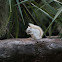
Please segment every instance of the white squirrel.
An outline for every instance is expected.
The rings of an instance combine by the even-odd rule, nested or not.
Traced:
[[[41,28],[38,26],[31,23],[29,23],[29,25],[27,29],[26,28],[26,33],[31,35],[32,39],[37,40],[41,39],[43,35],[43,31],[42,28]]]

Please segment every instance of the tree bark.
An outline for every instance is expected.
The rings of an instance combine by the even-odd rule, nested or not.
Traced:
[[[6,30],[8,26],[9,21],[8,20],[9,8],[8,4],[9,6],[8,1],[9,0],[0,0],[0,38],[3,38],[5,36],[2,36],[6,34]]]
[[[58,38],[54,39],[44,38],[40,40],[37,41],[33,40],[29,39],[31,38],[23,38],[21,39],[14,39],[0,40],[0,62],[62,62],[62,43],[61,39]]]

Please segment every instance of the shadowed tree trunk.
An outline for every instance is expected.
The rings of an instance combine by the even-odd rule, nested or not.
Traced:
[[[8,23],[8,12],[9,14],[8,9],[8,0],[0,0],[0,38],[4,35],[5,35]]]
[[[62,41],[59,39],[49,39],[47,38],[37,41],[32,40],[29,38],[25,39],[14,39],[0,40],[0,62],[62,62]]]

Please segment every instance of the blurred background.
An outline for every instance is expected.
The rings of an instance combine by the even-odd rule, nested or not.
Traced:
[[[1,12],[0,17],[0,39],[16,38],[26,38],[30,37],[30,36],[26,34],[25,30],[27,29],[28,25],[28,23],[32,23],[39,26],[43,29],[45,37],[46,36],[57,36],[62,37],[62,1],[60,0],[0,0],[0,14]]]

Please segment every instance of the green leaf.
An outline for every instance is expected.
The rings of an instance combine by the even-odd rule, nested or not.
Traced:
[[[62,2],[55,0],[54,1],[61,4],[62,4]]]
[[[19,0],[16,0],[16,1],[18,5],[19,11],[21,15],[24,25],[25,25],[25,24],[22,12],[21,8],[19,4]]]
[[[9,0],[10,12],[12,12],[11,5],[11,0]]]
[[[23,4],[24,8],[27,12],[29,16],[30,16],[34,23],[38,23],[37,22],[32,15],[28,9],[25,4]]]
[[[50,18],[53,19],[48,13],[43,10],[32,3],[31,2],[32,5],[42,12]]]
[[[16,27],[16,38],[18,38],[19,30],[19,21],[17,19],[16,24],[17,22]]]
[[[62,6],[56,14],[52,21],[53,23],[55,21],[57,17],[61,14],[62,10]]]
[[[47,30],[51,27],[53,23],[62,11],[62,6],[59,11],[58,11],[50,24],[44,33],[44,36],[46,34]]]
[[[15,6],[19,4],[19,5],[25,2],[29,2],[27,1],[22,1],[14,5]]]
[[[48,13],[50,12],[50,14],[52,13],[54,16],[56,13],[55,9],[52,6],[51,7],[49,3],[46,2],[46,0],[42,0],[42,1],[46,5],[46,8],[43,9],[47,10]],[[48,10],[47,10],[48,9]]]

